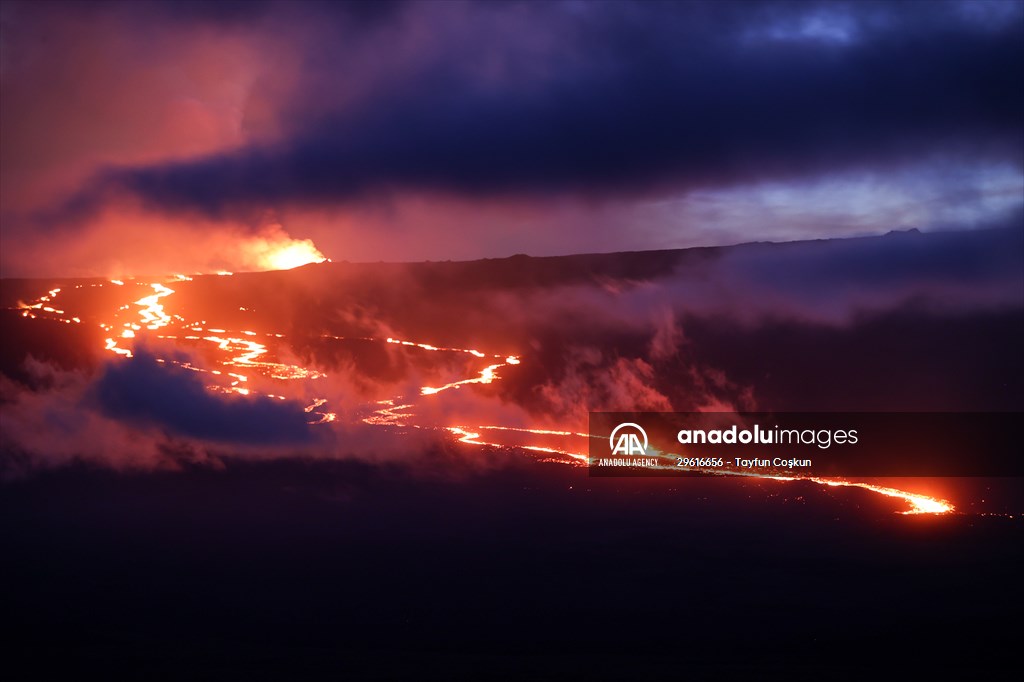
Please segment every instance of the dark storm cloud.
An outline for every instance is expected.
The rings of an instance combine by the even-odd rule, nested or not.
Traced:
[[[578,5],[539,4],[434,8],[428,4],[392,11],[364,36],[361,66],[373,72],[372,59],[400,51],[408,69],[367,89],[359,99],[331,108],[332,93],[363,77],[343,49],[320,43],[308,49],[306,90],[284,108],[289,129],[283,138],[188,161],[108,170],[67,206],[79,210],[125,189],[162,208],[196,208],[214,216],[230,208],[284,202],[332,203],[382,191],[412,189],[468,195],[581,193],[588,195],[716,185],[849,168],[897,165],[927,158],[1020,162],[1022,150],[1024,26],[1017,10],[999,13],[997,4],[791,4],[683,5],[602,3]],[[411,11],[428,31],[457,37],[444,50],[418,54],[414,39],[400,31]],[[379,25],[384,21],[411,44],[389,45]],[[489,71],[477,62],[500,64]]]
[[[401,0],[346,0],[342,2],[282,2],[278,0],[139,0],[130,2],[111,0],[48,0],[44,3],[30,3],[18,8],[17,13],[46,14],[69,14],[87,17],[103,14],[117,14],[126,20],[139,22],[140,29],[147,25],[150,29],[158,22],[172,22],[182,25],[214,25],[218,26],[251,25],[270,17],[292,16],[314,14],[321,19],[330,19],[336,22],[370,26],[394,16],[405,2]]]
[[[134,358],[111,365],[95,385],[95,397],[104,413],[118,420],[160,426],[178,435],[237,444],[268,445],[308,443],[313,439],[302,407],[291,401],[277,401],[266,397],[244,398],[217,396],[208,391],[194,372],[160,364],[145,352],[139,352]]]

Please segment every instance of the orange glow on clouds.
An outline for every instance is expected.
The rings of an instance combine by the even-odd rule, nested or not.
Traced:
[[[288,243],[270,250],[261,260],[266,269],[277,270],[286,270],[312,263],[322,262],[327,259],[315,246],[311,240],[292,240]]]
[[[73,232],[63,232],[57,240],[54,235],[45,231],[25,236],[18,244],[18,249],[2,249],[0,255],[4,276],[35,275],[101,277],[122,282],[133,276],[150,278],[174,275],[177,280],[184,281],[191,275],[289,269],[327,259],[310,238],[295,238],[281,224],[272,224],[256,230],[252,224],[227,221],[218,222],[195,216],[156,216],[145,212],[142,207],[121,204],[106,208]]]
[[[325,262],[327,258],[317,248],[311,239],[293,239],[281,225],[275,224],[265,229],[256,235],[245,235],[236,244],[237,251],[231,258],[232,266],[235,271],[289,270],[307,264]],[[218,274],[228,271],[218,270]]]
[[[138,309],[128,315],[135,321],[124,322],[116,318],[128,305],[120,306],[111,320],[98,323],[106,332],[123,325],[120,338],[128,342],[179,323],[180,330],[212,333],[217,335],[186,335],[185,340],[211,342],[221,353],[216,364],[223,369],[201,367],[175,359],[158,358],[156,362],[170,362],[184,368],[217,377],[230,377],[227,383],[215,380],[207,388],[219,392],[284,398],[279,394],[242,386],[250,383],[250,376],[226,370],[238,367],[271,380],[307,382],[326,378],[325,374],[311,366],[294,365],[272,359],[279,356],[281,333],[265,332],[259,342],[252,337],[262,336],[253,330],[208,327],[167,313],[161,300],[173,295],[176,291],[160,282],[126,282],[110,279],[109,284],[120,287],[140,287],[154,292],[133,302]],[[585,453],[561,446],[561,439],[567,437],[586,440],[597,436],[572,430],[527,427],[505,424],[446,425],[416,416],[420,405],[416,398],[400,395],[375,402],[378,407],[362,418],[364,424],[382,427],[408,427],[446,432],[460,443],[492,449],[514,448],[553,456],[544,460],[578,467],[585,466],[588,458]],[[437,401],[439,394],[476,384],[491,384],[503,380],[498,370],[521,364],[522,356],[488,353],[477,349],[440,346],[422,342],[387,337],[383,339],[365,338],[361,340],[422,349],[437,353],[465,354],[491,362],[480,369],[475,362],[454,380],[438,387],[420,386],[419,395],[423,401]],[[804,481],[832,488],[858,488],[901,501],[908,506],[902,514],[950,514],[956,509],[952,503],[939,497],[871,483],[829,478],[746,473],[733,475],[780,481]],[[33,318],[43,315],[50,319],[79,323],[81,319],[53,306],[62,290],[55,287],[31,303],[20,303],[22,314]],[[279,252],[288,253],[295,244],[306,245],[319,255],[310,241],[296,242],[279,230],[276,241],[262,236],[261,247],[269,259]],[[311,415],[310,425],[326,425],[337,421],[339,413],[324,409],[329,399],[317,396],[304,410]],[[107,337],[104,350],[129,358],[133,357],[133,350],[119,346],[114,337]],[[177,339],[178,335],[158,334],[159,339]],[[174,276],[170,281],[188,281],[188,277]],[[486,430],[490,440],[481,439],[481,433]],[[345,337],[329,336],[340,341]],[[551,436],[560,437],[556,443]]]

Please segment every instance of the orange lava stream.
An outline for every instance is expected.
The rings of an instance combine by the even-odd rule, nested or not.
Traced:
[[[428,344],[409,341],[405,341],[388,337],[386,340],[387,343],[416,347],[430,351],[441,351],[467,353],[479,358],[487,357],[486,354],[474,349],[451,348],[447,347],[439,347]],[[500,357],[498,354],[492,357]]]
[[[39,318],[39,314],[30,312],[34,310],[58,315],[64,315],[65,311],[57,309],[47,304],[52,301],[61,292],[61,288],[55,288],[48,291],[46,295],[41,296],[32,304],[19,303],[17,309],[22,310],[22,316],[33,319]],[[68,323],[72,322],[81,323],[80,318],[76,318],[65,319],[61,320]]]
[[[818,477],[786,476],[771,475],[743,472],[726,472],[709,469],[706,473],[723,476],[738,476],[765,480],[790,481],[803,481],[830,487],[846,487],[859,488],[888,497],[898,499],[909,505],[909,509],[898,513],[905,515],[931,514],[936,515],[952,513],[957,509],[951,502],[943,499],[870,483]],[[561,455],[571,458],[570,461],[555,459],[545,459],[544,462],[587,466],[589,459],[588,455],[555,448],[529,445],[518,445],[514,447],[533,451]],[[508,445],[480,440],[480,434],[463,427],[447,427],[448,431],[458,436],[458,442],[496,448],[508,448]],[[513,429],[509,427],[487,426],[478,426],[477,429],[494,429],[526,431],[531,433],[531,429]],[[582,435],[571,432],[556,432],[537,430],[538,433],[548,433]],[[605,438],[592,435],[588,437]]]
[[[148,329],[153,330],[166,326],[170,323],[171,319],[164,311],[163,305],[159,303],[159,299],[174,293],[175,291],[159,283],[154,283],[150,285],[155,292],[153,295],[145,297],[135,302],[135,304],[143,307],[139,313]]]
[[[496,448],[507,448],[510,446],[480,440],[480,434],[460,427],[444,427],[447,431],[458,437],[458,442]],[[537,452],[562,455],[569,457],[580,462],[585,466],[588,460],[588,456],[555,448],[532,445],[516,445],[515,448]],[[479,429],[501,429],[504,427],[482,426]],[[569,463],[564,460],[546,460],[550,461],[557,461],[562,464]],[[516,429],[526,431],[526,429]]]
[[[394,400],[388,399],[386,400],[378,401],[378,405],[385,405],[385,407],[375,410],[372,415],[365,417],[362,421],[367,424],[382,426],[403,426],[403,420],[411,417],[407,410],[413,407],[412,403],[396,405]]]
[[[248,330],[239,332],[244,338],[230,335],[226,329],[206,328],[207,335],[159,335],[158,338],[208,342],[227,355],[219,366],[248,368],[275,380],[318,379],[326,376],[315,369],[264,360],[270,351],[267,344],[254,340],[256,333]],[[481,439],[481,431],[498,431],[535,436],[594,438],[599,436],[573,431],[497,425],[459,426],[413,425],[419,428],[439,429],[456,437],[457,442],[484,447],[522,450],[558,456],[541,460],[580,467],[587,466],[588,454],[531,443],[505,444]],[[899,500],[910,506],[903,514],[947,514],[955,511],[954,505],[945,500],[894,488],[859,482],[828,478],[723,472],[712,473],[746,476],[768,480],[789,481],[805,481],[828,487],[854,487]],[[489,358],[500,360],[478,370],[475,375],[439,386],[422,386],[418,396],[432,398],[446,391],[473,384],[490,384],[501,379],[498,369],[521,364],[519,356],[490,354],[474,349],[444,347],[389,337],[385,339],[362,339],[444,353],[464,353],[480,359]],[[123,323],[120,339],[135,339],[137,333],[159,330],[171,326],[175,317],[180,321],[182,330],[204,332],[203,327],[167,313],[161,300],[176,292],[161,282],[144,284],[154,292],[137,300],[139,322]],[[362,419],[363,423],[376,426],[398,427],[407,426],[414,417],[415,402],[396,397],[377,402],[379,407]],[[17,307],[25,317],[37,318],[43,315],[70,324],[83,322],[79,317],[67,317],[67,313],[51,304],[62,290],[54,288],[30,304],[19,303]],[[230,378],[230,385],[215,384],[208,386],[212,390],[250,395],[252,391],[239,385],[250,380],[243,374],[197,367],[187,362],[159,358],[157,362],[170,362],[189,370]],[[335,422],[338,414],[320,409],[328,402],[323,398],[317,398],[303,409],[316,419],[308,423],[319,425]],[[120,347],[114,336],[105,339],[104,349],[124,357],[132,357],[132,350]],[[115,329],[114,323],[100,322],[99,326],[109,332]],[[192,279],[181,274],[167,281],[188,281]],[[272,341],[283,339],[283,334],[265,334]],[[127,286],[123,280],[109,280],[114,286]],[[269,397],[284,400],[284,395],[264,394]],[[324,335],[342,341],[343,337]],[[118,310],[127,310],[130,306],[124,305]],[[218,275],[231,276],[228,271]]]
[[[598,437],[584,433],[569,431],[552,430],[517,427],[499,426],[488,425],[476,427],[484,429],[510,431],[528,433],[539,435],[575,436],[585,438]]]
[[[785,481],[796,481],[803,480],[831,487],[855,487],[871,491],[884,496],[900,499],[910,505],[910,509],[901,513],[906,515],[925,514],[946,514],[955,511],[954,505],[949,501],[893,488],[858,482],[815,477],[795,477],[772,476],[764,478]]]
[[[458,388],[464,385],[479,383],[480,384],[489,384],[498,378],[496,370],[507,365],[507,363],[498,363],[486,367],[481,371],[477,377],[449,383],[440,387],[421,387],[421,395],[433,395],[449,389]]]
[[[229,353],[229,358],[218,363],[223,367],[248,367],[277,380],[316,379],[325,376],[322,372],[294,365],[264,361],[259,359],[270,351],[267,346],[252,339],[229,336],[213,336],[158,334],[159,339],[183,339],[191,341],[207,341],[214,344],[219,350]],[[104,350],[128,358],[133,357],[133,350],[119,345],[119,340],[134,340],[140,333],[159,330],[172,326],[175,318],[182,323],[182,329],[203,332],[203,326],[186,323],[179,315],[172,316],[167,313],[161,300],[176,292],[161,282],[143,283],[130,282],[129,284],[149,287],[154,293],[136,300],[138,322],[100,322],[99,326],[110,333],[120,324],[123,328],[119,335],[104,339]],[[197,367],[188,362],[175,359],[155,358],[158,363],[168,362],[183,368],[217,377],[225,376],[230,378],[229,385],[214,383],[207,386],[208,390],[245,395],[255,394],[251,389],[239,386],[250,379],[244,374]],[[67,323],[83,323],[79,317],[64,317],[66,312],[48,304],[62,291],[56,287],[30,304],[19,303],[18,308],[24,317],[35,318],[46,312],[54,319]],[[306,410],[317,417],[311,424],[331,423],[338,418],[334,412],[313,411],[327,401],[320,400]],[[191,277],[179,274],[167,281],[177,282],[192,281]],[[108,283],[120,287],[128,286],[123,280],[113,279]],[[121,311],[129,310],[131,305],[126,304],[119,307],[114,316],[119,317]],[[256,336],[255,332],[246,330],[239,333],[248,337]],[[285,400],[284,396],[267,393],[268,397]],[[79,285],[74,288],[103,286],[103,284]],[[282,334],[267,334],[274,339],[284,338]],[[224,329],[209,329],[219,333],[227,333]],[[232,273],[222,272],[226,277]]]
[[[483,447],[498,448],[514,447],[523,450],[560,455],[561,459],[548,458],[544,461],[585,467],[590,460],[587,454],[557,448],[528,444],[509,445],[481,439],[480,431],[489,430],[507,431],[538,435],[572,436],[586,438],[605,438],[601,436],[572,431],[541,429],[495,425],[479,425],[474,427],[460,426],[446,426],[441,428],[457,437],[457,442]],[[762,475],[747,473],[729,475],[739,475],[771,480],[792,481],[800,480],[831,487],[856,487],[888,497],[899,499],[911,506],[901,514],[946,514],[955,511],[954,505],[948,501],[917,493],[866,483],[816,477],[789,477]],[[404,426],[413,416],[409,411],[415,406],[411,403],[395,404],[396,400],[389,399],[377,403],[386,406],[374,411],[372,415],[363,419],[364,423],[376,425]],[[420,396],[433,396],[445,390],[475,383],[489,384],[501,377],[495,371],[502,366],[521,364],[518,356],[509,356],[505,362],[489,365],[479,372],[478,376],[437,387],[421,387]],[[385,342],[416,347],[427,350],[469,353],[479,358],[488,357],[485,353],[471,349],[437,347],[428,344],[397,340],[389,337]],[[491,355],[497,359],[501,355]]]

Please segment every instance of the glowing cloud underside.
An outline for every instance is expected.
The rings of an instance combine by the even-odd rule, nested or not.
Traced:
[[[263,263],[267,269],[278,270],[290,269],[311,263],[323,262],[326,258],[314,245],[309,239],[295,242],[268,254],[264,259]]]
[[[306,264],[323,262],[328,259],[317,248],[311,239],[294,239],[279,225],[274,225],[255,236],[246,239],[240,247],[244,269],[269,270],[285,270],[299,267]]]

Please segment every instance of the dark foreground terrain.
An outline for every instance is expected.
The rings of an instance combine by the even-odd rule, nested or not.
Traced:
[[[150,331],[140,324],[132,360],[103,350],[106,337],[141,319],[137,297],[159,291],[148,281],[3,281],[2,298],[0,497],[0,675],[5,679],[101,678],[164,679],[796,679],[1017,678],[1024,542],[1020,479],[933,480],[924,489],[953,501],[957,511],[943,515],[903,515],[906,503],[863,490],[794,482],[703,479],[592,479],[569,458],[545,462],[536,452],[455,442],[449,423],[585,429],[587,410],[699,409],[711,405],[763,410],[1020,411],[1024,406],[1024,231],[998,230],[630,254],[407,265],[333,263],[290,271],[164,281],[175,290],[161,299],[169,325]],[[280,393],[276,400],[208,391],[213,376],[171,367],[171,360],[247,374],[254,392]],[[328,378],[280,380],[232,359],[262,338],[269,359]],[[411,396],[414,405],[392,424],[361,422],[384,399]],[[487,363],[501,363],[497,379],[421,395],[422,388],[478,376]],[[294,438],[262,451],[252,432],[286,433],[265,416],[291,420]],[[320,395],[338,420],[308,420],[302,407]],[[210,411],[241,418],[198,431],[192,422]],[[55,286],[63,289],[49,307],[23,307]],[[239,336],[236,347],[198,337],[211,334]],[[396,345],[391,336],[449,348]],[[162,370],[153,370],[152,353],[169,358]]]
[[[865,492],[834,498],[810,486],[709,480],[647,481],[625,490],[614,481],[589,481],[559,466],[534,465],[424,479],[390,467],[287,461],[158,474],[123,475],[72,468],[5,485],[0,505],[3,552],[5,668],[13,679],[44,679],[59,673],[162,679],[518,678],[693,679],[722,676],[769,678],[922,678],[931,673],[990,679],[1014,676],[1020,631],[1014,629],[1024,591],[1019,576],[1024,545],[1020,520],[997,517],[904,517]]]

